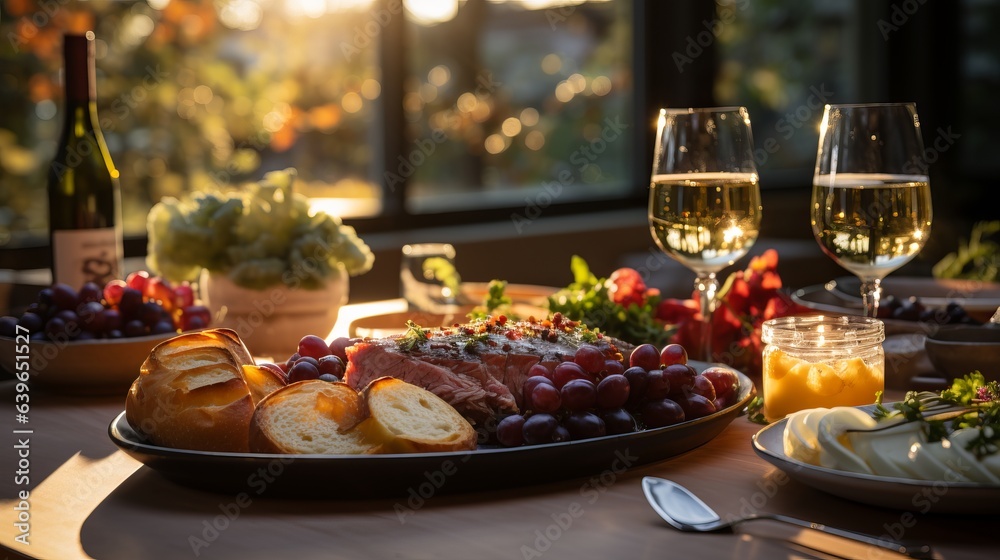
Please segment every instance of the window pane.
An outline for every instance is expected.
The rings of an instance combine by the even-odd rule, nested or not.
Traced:
[[[1000,148],[1000,140],[995,132],[1000,129],[1000,114],[993,108],[1000,83],[1000,37],[996,32],[996,25],[1000,23],[1000,7],[997,3],[972,0],[965,0],[962,4],[962,47],[960,71],[963,87],[959,87],[961,120],[954,128],[963,135],[961,145],[961,168],[970,175],[995,177],[997,169],[996,155]],[[925,143],[932,147],[936,136],[925,137]],[[955,138],[944,138],[954,143]]]
[[[150,0],[146,2],[42,2],[6,0],[0,30],[5,44],[0,50],[0,142],[0,244],[12,234],[46,235],[45,176],[62,127],[61,35],[64,30],[94,30],[97,36],[98,107],[106,139],[121,176],[126,235],[144,235],[147,209],[163,196],[176,196],[192,190],[232,187],[274,169],[297,167],[302,191],[311,197],[332,198],[339,215],[374,214],[380,210],[382,176],[372,164],[380,158],[381,133],[376,124],[382,95],[376,48],[356,35],[371,19],[371,0],[288,1],[268,0]],[[361,201],[345,209],[341,202]]]
[[[386,180],[391,186],[396,178],[411,177],[406,206],[415,213],[497,206],[523,206],[530,200],[541,207],[574,200],[621,197],[634,186],[632,151],[633,104],[631,2],[624,0],[582,1],[550,0],[408,0],[410,48],[404,107],[412,143],[404,147],[404,160],[388,167]]]
[[[799,2],[792,0],[777,0],[766,2],[750,2],[746,0],[716,0],[716,20],[702,23],[692,36],[692,41],[705,43],[714,35],[717,41],[719,64],[714,93],[720,105],[742,105],[748,108],[752,122],[757,165],[763,175],[788,170],[812,168],[815,162],[819,123],[825,104],[846,100],[857,101],[858,90],[856,65],[868,65],[856,39],[859,25],[855,4],[848,2]],[[688,56],[698,51],[694,46]]]

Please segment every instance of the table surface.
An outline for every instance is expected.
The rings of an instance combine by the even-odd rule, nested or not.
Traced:
[[[994,533],[997,517],[914,514],[872,507],[837,498],[792,481],[753,453],[750,437],[761,427],[740,416],[713,441],[675,458],[598,479],[580,479],[510,490],[434,496],[413,510],[404,498],[363,501],[267,499],[266,494],[236,505],[236,496],[203,492],[176,485],[117,450],[107,435],[108,424],[124,407],[124,395],[94,398],[32,393],[30,448],[30,545],[16,543],[14,521],[18,514],[14,471],[18,469],[14,428],[14,386],[10,381],[0,383],[0,409],[7,431],[1,462],[5,470],[0,482],[0,543],[9,557],[74,558],[458,558],[501,559],[578,558],[829,558],[776,537],[773,531],[750,528],[743,534],[686,534],[668,527],[647,505],[640,486],[644,475],[669,478],[689,487],[724,518],[757,508],[878,536],[890,534],[931,544],[940,558],[993,558],[1000,547]],[[401,300],[346,306],[335,332],[342,334],[356,317],[400,310]],[[533,463],[524,469],[547,468]]]

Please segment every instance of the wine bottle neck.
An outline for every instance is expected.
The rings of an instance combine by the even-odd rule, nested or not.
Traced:
[[[64,35],[64,76],[66,100],[67,107],[83,105],[89,109],[88,104],[96,101],[96,88],[93,33],[85,35]]]

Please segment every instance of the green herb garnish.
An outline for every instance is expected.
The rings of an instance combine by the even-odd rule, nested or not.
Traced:
[[[747,407],[748,420],[752,422],[764,425],[769,424],[763,413],[764,404],[764,400],[762,396],[756,395],[750,402]]]
[[[613,301],[609,292],[607,279],[596,277],[590,270],[585,260],[575,254],[571,261],[571,270],[575,280],[565,288],[548,298],[549,310],[553,313],[558,312],[568,318],[582,323],[609,336],[635,344],[649,343],[659,346],[666,344],[674,332],[656,317],[656,309],[661,299],[657,294],[646,297],[642,305],[633,303],[625,307]]]
[[[903,400],[894,404],[892,411],[881,404],[881,395],[877,398],[875,418],[880,420],[902,416],[906,421],[917,421],[925,423],[928,441],[935,442],[948,437],[953,431],[966,428],[979,430],[978,436],[969,442],[967,449],[979,459],[997,452],[1000,441],[1000,384],[995,381],[987,382],[979,370],[953,380],[951,387],[938,394],[931,392],[908,392]]]
[[[505,295],[505,290],[507,286],[507,282],[502,280],[494,279],[488,285],[487,294],[483,304],[474,308],[468,315],[471,321],[483,320],[495,314],[499,311],[510,316],[509,308],[512,304],[512,299]]]
[[[408,352],[427,340],[429,336],[429,332],[411,320],[407,320],[407,330],[397,341],[400,350]]]

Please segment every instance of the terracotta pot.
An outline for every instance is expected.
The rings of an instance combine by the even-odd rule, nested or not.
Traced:
[[[250,289],[237,285],[226,276],[203,271],[200,281],[200,295],[213,314],[213,326],[232,328],[237,332],[253,355],[259,357],[270,357],[281,362],[297,351],[298,340],[310,333],[327,339],[336,322],[340,307],[348,301],[349,283],[346,273],[330,281],[322,288],[314,290],[306,289],[292,289],[282,284],[259,290]]]

